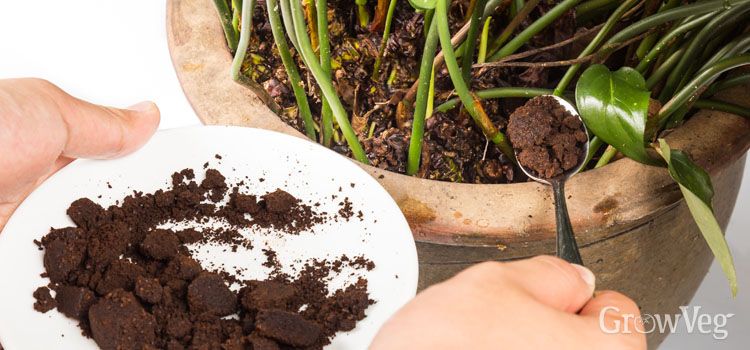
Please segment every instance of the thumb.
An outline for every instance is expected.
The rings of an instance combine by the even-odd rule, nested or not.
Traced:
[[[73,97],[59,89],[57,103],[60,109],[60,114],[67,127],[67,138],[62,152],[63,156],[73,158],[87,158],[102,159],[119,157],[132,152],[139,148],[150,138],[157,128],[160,120],[160,113],[156,105],[152,102],[142,102],[125,109],[121,109],[96,105]]]
[[[516,261],[506,264],[506,277],[514,281],[516,285],[540,302],[556,309],[570,313],[577,312],[590,300],[595,288],[595,276],[590,270],[580,265],[572,264],[558,258],[546,255],[542,255],[530,259]]]
[[[597,293],[595,297],[588,302],[583,308],[580,313],[581,316],[591,319],[598,323],[598,335],[604,337],[615,337],[621,342],[628,344],[627,349],[646,349],[646,343],[645,330],[647,329],[643,322],[648,320],[641,318],[639,308],[635,302],[623,294],[613,291],[603,291]]]
[[[594,317],[599,318],[603,325],[609,328],[616,327],[625,327],[623,322],[628,323],[628,329],[635,330],[635,326],[641,327],[643,325],[636,325],[635,322],[640,316],[640,312],[638,306],[634,301],[622,294],[614,291],[601,291],[583,307],[580,313],[581,316]]]

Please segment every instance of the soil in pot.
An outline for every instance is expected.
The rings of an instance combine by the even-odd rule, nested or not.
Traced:
[[[511,115],[507,130],[509,138],[517,154],[519,163],[531,172],[534,176],[542,178],[553,178],[577,166],[584,151],[583,147],[588,139],[580,118],[569,111],[552,96],[540,96],[530,100],[523,106],[515,110]]]
[[[366,279],[360,277],[351,283],[329,293],[329,280],[344,268],[372,270],[375,263],[362,256],[307,261],[297,267],[298,277],[284,273],[273,249],[265,248],[266,261],[261,264],[272,269],[268,280],[241,280],[231,273],[228,266],[202,266],[193,256],[194,249],[206,244],[222,246],[235,251],[241,246],[247,248],[263,242],[263,237],[257,243],[236,231],[243,226],[272,227],[283,235],[297,235],[300,231],[326,220],[348,220],[351,215],[321,213],[281,189],[262,195],[240,192],[240,184],[229,184],[217,170],[208,169],[201,184],[194,181],[194,170],[186,169],[173,174],[171,188],[146,193],[138,192],[105,209],[86,197],[72,203],[67,212],[76,226],[51,230],[38,244],[44,251],[45,276],[50,278],[51,283],[34,292],[36,311],[47,312],[54,309],[78,321],[84,335],[93,338],[101,349],[184,349],[188,348],[259,349],[322,349],[338,331],[352,330],[373,302],[368,296]],[[199,229],[165,229],[163,224],[185,220],[206,224]],[[207,224],[210,220],[222,220],[221,228]],[[346,213],[346,203],[341,202],[341,209]]]
[[[397,113],[397,107],[417,79],[424,43],[424,14],[415,12],[407,0],[399,0],[396,6],[391,33],[387,42],[384,60],[377,81],[371,78],[382,35],[382,28],[373,30],[359,24],[355,1],[328,1],[329,33],[333,63],[333,85],[352,121],[352,125],[359,138],[372,165],[386,170],[405,173],[411,130],[412,107],[404,114]],[[454,108],[444,112],[435,112],[426,120],[422,162],[418,176],[436,180],[472,183],[505,183],[526,181],[526,175],[514,168],[511,161],[486,137],[463,108]],[[280,118],[300,131],[305,131],[288,78],[275,46],[264,1],[258,1],[254,13],[251,41],[242,72],[261,85],[282,109]],[[501,86],[515,86],[553,88],[567,67],[537,67],[489,67],[474,70],[471,85],[472,91]],[[547,46],[572,37],[576,29],[575,10],[570,10],[532,38],[529,45],[536,47]],[[505,130],[509,115],[525,101],[517,98],[482,100],[482,106],[494,124],[501,130]],[[305,87],[316,124],[320,123],[320,98],[315,81],[298,56],[294,54]],[[450,77],[444,64],[435,69],[435,105],[455,97]],[[455,34],[468,18],[471,1],[452,1],[448,14],[451,32]],[[569,45],[532,55],[524,60],[532,62],[562,60],[576,49]],[[500,33],[508,23],[508,7],[501,4],[492,15],[491,32]],[[541,1],[516,31],[522,31],[556,4]],[[340,137],[331,146],[334,150],[352,156],[345,141]],[[376,2],[370,1],[365,6],[370,14],[376,13]]]

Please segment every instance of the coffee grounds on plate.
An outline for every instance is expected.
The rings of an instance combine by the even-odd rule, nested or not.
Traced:
[[[57,303],[51,295],[49,287],[40,287],[33,292],[33,297],[37,300],[34,304],[34,309],[39,312],[44,313],[57,307]]]
[[[539,96],[530,100],[511,114],[507,130],[510,141],[515,149],[519,163],[533,175],[542,178],[553,178],[577,166],[584,151],[583,146],[588,139],[582,123],[578,117],[569,111],[552,96]]]
[[[74,201],[66,212],[77,226],[51,230],[39,243],[44,249],[44,266],[51,283],[34,291],[36,311],[46,312],[56,307],[64,315],[78,320],[84,335],[93,338],[101,349],[169,349],[322,349],[337,332],[352,330],[374,301],[369,298],[366,279],[358,276],[353,284],[329,292],[328,281],[345,266],[360,270],[372,270],[375,264],[363,256],[301,262],[298,276],[293,277],[283,272],[273,249],[263,248],[268,260],[263,264],[273,270],[267,280],[244,281],[218,267],[206,269],[192,257],[190,245],[223,245],[236,252],[239,247],[252,248],[253,244],[237,231],[247,227],[274,228],[282,234],[295,235],[329,219],[338,220],[338,215],[328,217],[281,189],[262,195],[240,193],[240,185],[231,186],[220,172],[207,168],[205,180],[198,184],[192,168],[173,173],[171,188],[144,193],[138,191],[106,209],[86,197]],[[184,221],[201,222],[201,228],[165,229],[164,224]],[[209,227],[209,220],[222,220],[222,228]],[[351,204],[346,200],[340,204],[347,215],[351,211]],[[229,288],[234,282],[242,287],[236,292]],[[53,299],[50,288],[56,293]]]

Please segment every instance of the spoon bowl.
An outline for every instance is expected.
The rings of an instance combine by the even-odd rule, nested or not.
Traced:
[[[576,167],[572,168],[553,178],[549,179],[541,178],[534,175],[522,165],[519,163],[519,167],[525,175],[537,182],[552,185],[552,182],[559,181],[564,181],[576,174],[580,172],[585,165],[585,161],[588,157],[589,149],[588,131],[579,114],[573,105],[563,98],[553,95],[541,95],[538,97],[548,96],[553,98],[569,112],[578,118],[581,122],[583,129],[587,136],[587,140],[583,146],[583,151],[580,156]],[[516,157],[518,160],[518,156],[516,153]]]

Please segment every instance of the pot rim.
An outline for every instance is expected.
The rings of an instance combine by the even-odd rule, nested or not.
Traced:
[[[467,246],[496,246],[502,249],[508,244],[539,244],[550,241],[556,234],[551,190],[536,182],[504,184],[476,184],[454,183],[417,178],[376,168],[350,159],[376,178],[396,200],[410,224],[416,241]],[[232,57],[227,49],[220,23],[210,2],[203,0],[168,0],[167,5],[167,39],[172,62],[187,99],[203,123],[257,127],[280,132],[307,139],[303,134],[285,123],[264,104],[254,92],[232,81],[229,74]],[[570,179],[566,185],[569,213],[580,245],[587,245],[616,235],[624,229],[646,224],[650,218],[678,203],[682,198],[679,188],[671,179],[665,169],[641,164],[629,159],[621,159],[600,168],[586,171]],[[665,137],[672,148],[681,149],[712,176],[716,176],[744,155],[750,146],[750,120],[723,112],[703,110]],[[738,86],[718,94],[715,98],[746,106],[750,106],[750,86]]]

